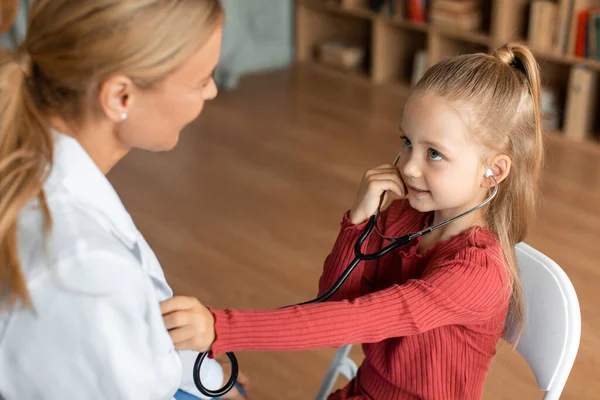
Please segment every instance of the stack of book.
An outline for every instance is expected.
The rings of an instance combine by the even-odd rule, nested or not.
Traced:
[[[477,0],[433,0],[430,12],[430,20],[432,24],[468,31],[472,31],[481,29],[482,19],[481,3]]]
[[[532,0],[529,18],[528,40],[532,48],[541,51],[553,52],[560,55],[575,56],[600,60],[600,41],[598,36],[600,29],[600,0],[560,0],[556,1],[546,0]]]

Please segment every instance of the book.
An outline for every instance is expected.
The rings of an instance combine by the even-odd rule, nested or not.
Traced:
[[[537,50],[549,52],[553,50],[554,44],[554,34],[558,10],[558,5],[552,1],[546,0],[534,0],[532,3],[529,17],[528,36],[528,41],[531,47]]]
[[[589,14],[589,10],[585,9],[578,12],[577,27],[577,33],[575,47],[575,55],[582,58],[586,57],[587,50],[586,41],[588,37],[587,33],[588,29]]]
[[[425,0],[406,0],[406,14],[411,21],[418,22],[426,22],[427,16],[426,4]]]
[[[453,28],[457,28],[463,30],[476,30],[480,29],[482,20],[482,14],[480,4],[477,0],[434,0],[431,5],[430,20],[433,24],[442,25]]]
[[[415,55],[413,61],[413,68],[411,80],[411,85],[415,85],[421,78],[427,69],[428,63],[428,52],[425,50],[419,50]]]
[[[480,14],[468,14],[462,17],[458,18],[442,14],[434,14],[432,13],[430,17],[431,23],[435,25],[445,26],[451,28],[455,28],[466,31],[472,31],[479,30],[481,26],[482,19]]]
[[[432,0],[431,8],[436,10],[443,11],[458,13],[471,12],[475,12],[480,9],[480,5],[479,1],[475,0]]]
[[[554,45],[555,51],[559,54],[566,54],[567,52],[570,28],[573,10],[574,0],[559,0],[558,21],[558,27],[555,38],[554,42],[555,46]]]
[[[579,24],[581,11],[582,13],[589,9],[600,5],[600,0],[573,0],[573,7],[571,15],[571,19],[569,29],[567,49],[566,54],[575,56],[578,42],[578,34],[580,30]]]
[[[565,121],[564,132],[565,136],[577,140],[582,140],[588,138],[591,131],[594,120],[595,112],[595,102],[597,91],[597,76],[596,72],[585,66],[577,65],[572,68],[569,77],[567,96],[565,110]]]

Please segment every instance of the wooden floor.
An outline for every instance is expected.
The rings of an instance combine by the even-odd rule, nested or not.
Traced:
[[[175,293],[198,296],[203,302],[216,308],[271,308],[314,298],[323,261],[336,238],[341,214],[351,206],[363,170],[392,160],[401,142],[397,132],[405,96],[304,67],[246,78],[236,91],[220,94],[182,136],[179,146],[173,152],[158,154],[135,152],[126,157],[109,175],[139,227],[159,257]],[[597,145],[579,145],[552,138],[547,145],[548,160],[543,191],[545,199],[528,241],[561,264],[573,281],[581,302],[583,333],[578,357],[562,399],[600,399],[600,150]],[[239,352],[242,368],[251,379],[253,400],[313,399],[334,349],[289,353]],[[533,376],[519,356],[502,344],[486,383],[484,399],[542,399]],[[358,361],[362,356],[357,346],[352,354]]]

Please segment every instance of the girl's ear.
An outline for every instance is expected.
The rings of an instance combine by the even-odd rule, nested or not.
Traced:
[[[508,155],[502,154],[494,157],[491,161],[487,168],[491,169],[494,177],[498,183],[502,182],[509,175],[512,164],[512,161]],[[487,178],[482,173],[482,187],[489,188],[493,186],[494,184],[493,180]]]

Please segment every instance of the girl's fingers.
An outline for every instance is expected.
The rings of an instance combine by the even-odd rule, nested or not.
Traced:
[[[201,352],[205,352],[211,349],[212,342],[205,341],[205,344],[200,344],[200,342],[197,337],[194,337],[175,343],[175,350],[192,350]]]
[[[183,327],[178,328],[168,331],[174,343],[176,348],[180,344],[192,339],[195,337],[195,331],[193,327],[188,325]]]
[[[191,324],[193,316],[187,311],[175,311],[163,316],[163,319],[167,330],[183,327],[187,325]]]
[[[405,192],[405,185],[400,175],[397,170],[391,171],[383,170],[369,176],[368,181],[383,180],[391,180],[397,183],[398,186],[401,187],[403,192]]]
[[[379,196],[386,191],[391,191],[402,198],[405,195],[404,190],[404,186],[401,180],[386,179],[388,180],[373,180],[368,183],[368,187],[369,191],[373,192],[378,193]]]
[[[191,308],[198,303],[197,299],[193,297],[181,296],[175,296],[171,298],[164,301],[160,303],[161,312],[163,316],[164,315],[175,311],[182,310],[186,310]]]
[[[375,175],[386,172],[399,173],[398,169],[397,167],[390,164],[386,164],[366,171],[364,175],[365,179]]]

